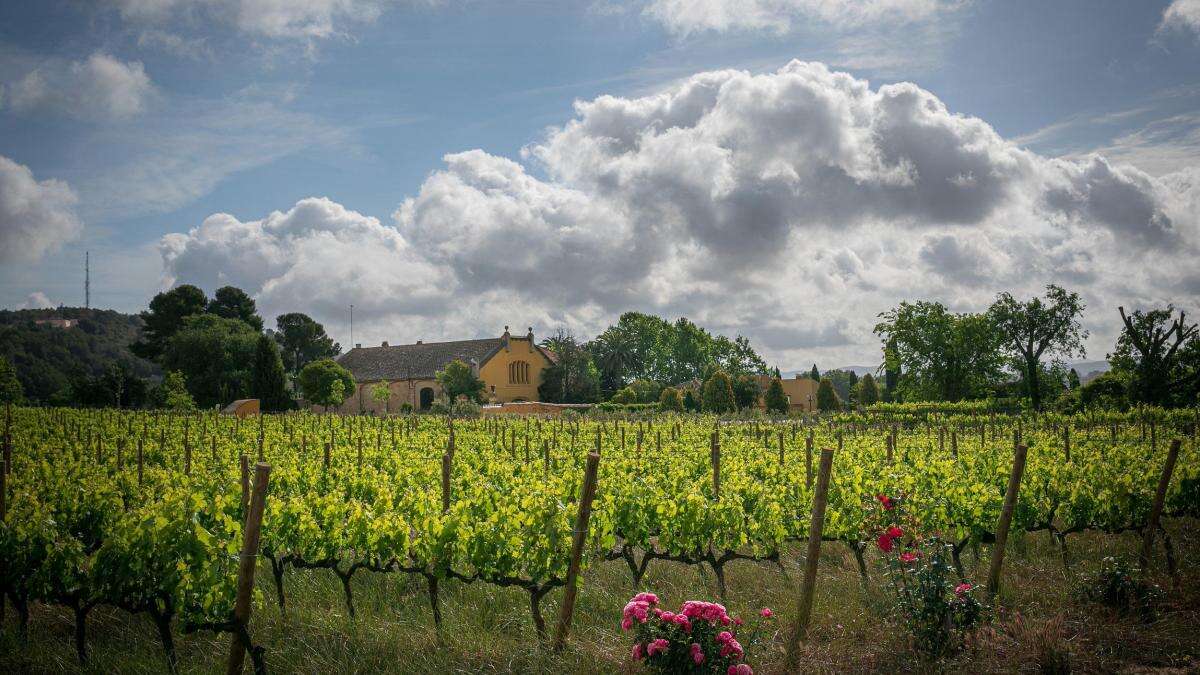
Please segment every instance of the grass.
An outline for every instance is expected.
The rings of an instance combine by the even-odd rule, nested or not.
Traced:
[[[1053,672],[1048,666],[1068,660],[1074,672],[1200,673],[1200,559],[1200,532],[1192,519],[1168,523],[1180,564],[1182,588],[1173,591],[1160,554],[1154,579],[1169,591],[1156,621],[1148,623],[1075,599],[1077,574],[1095,569],[1103,555],[1135,555],[1139,541],[1132,535],[1080,534],[1068,538],[1074,566],[1068,574],[1045,533],[1030,534],[1012,542],[1005,564],[1003,588],[994,621],[954,657],[934,664],[921,662],[910,649],[903,631],[889,621],[876,565],[868,591],[862,588],[852,553],[843,544],[824,544],[812,624],[803,652],[804,673],[960,672],[965,673]],[[276,606],[269,567],[260,568],[257,580],[264,601],[255,607],[253,636],[266,648],[269,671],[277,673],[592,673],[637,672],[627,659],[630,644],[617,626],[621,608],[634,591],[623,560],[594,566],[581,589],[568,648],[558,656],[537,646],[524,590],[451,582],[442,583],[443,631],[433,630],[423,578],[360,571],[353,580],[357,617],[351,620],[344,607],[340,583],[330,570],[287,571],[287,615]],[[19,639],[10,607],[0,641],[0,672],[161,673],[167,671],[152,622],[109,608],[95,609],[88,624],[89,662],[81,668],[74,653],[72,614],[62,607],[33,606],[28,637]],[[765,605],[777,610],[782,627],[792,614],[801,558],[795,549],[785,558],[786,575],[772,563],[736,562],[727,567],[730,612],[749,616]],[[667,605],[715,596],[715,579],[696,567],[655,560],[642,586],[659,594]],[[230,637],[203,633],[177,638],[181,673],[223,672]],[[783,656],[781,636],[777,634],[750,656],[758,673],[779,671]],[[983,578],[989,551],[985,546],[978,562],[966,551],[962,557],[972,579]],[[543,602],[543,612],[552,627],[562,591],[553,591]]]

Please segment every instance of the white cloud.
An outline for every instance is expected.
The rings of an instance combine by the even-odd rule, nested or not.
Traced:
[[[46,294],[40,291],[37,291],[30,294],[25,301],[16,307],[16,309],[48,309],[56,307],[57,303],[53,302]]]
[[[1171,30],[1190,31],[1200,38],[1200,0],[1173,0],[1169,6],[1165,9],[1159,31],[1163,32]]]
[[[29,168],[0,155],[0,260],[7,263],[35,261],[78,235],[83,227],[74,210],[77,196],[65,182],[53,179],[38,181]]]
[[[249,223],[218,215],[187,235],[173,235],[163,244],[172,280],[240,283],[281,309],[319,308],[338,327],[338,308],[353,302],[382,340],[490,335],[499,324],[569,325],[583,335],[592,335],[628,308],[687,317],[716,330],[745,333],[787,370],[796,358],[830,360],[828,366],[871,358],[879,346],[871,331],[876,315],[903,299],[939,299],[957,310],[980,310],[1001,290],[1033,295],[1049,282],[1079,289],[1091,307],[1088,319],[1100,351],[1112,347],[1111,309],[1126,300],[1177,302],[1200,280],[1185,274],[1200,244],[1198,169],[1158,177],[1096,156],[1049,159],[1004,140],[981,119],[953,113],[935,96],[908,82],[878,87],[818,64],[794,62],[764,75],[730,70],[698,74],[657,93],[639,97],[604,96],[575,104],[575,116],[522,153],[540,172],[479,150],[453,154],[396,210],[393,229],[347,211],[355,227],[325,224],[301,235],[273,222],[296,219],[292,212]]]
[[[140,61],[125,62],[97,51],[84,61],[48,60],[9,85],[6,105],[19,112],[48,110],[86,120],[99,119],[121,119],[136,116],[144,111],[156,90]]]
[[[956,10],[964,4],[961,0],[650,0],[643,10],[644,14],[660,22],[671,32],[681,35],[707,31],[764,30],[780,33],[788,32],[801,23],[818,22],[842,28],[853,28],[871,24],[896,25],[935,18],[941,14]]]

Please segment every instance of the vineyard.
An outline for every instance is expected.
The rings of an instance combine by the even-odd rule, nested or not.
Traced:
[[[76,656],[88,659],[88,616],[99,607],[149,617],[157,631],[164,667],[185,668],[175,644],[182,635],[232,633],[260,671],[270,667],[273,653],[259,644],[255,620],[261,613],[286,613],[308,586],[294,583],[300,575],[326,574],[336,579],[340,597],[331,609],[356,616],[356,589],[376,575],[410,578],[422,591],[408,595],[436,629],[443,621],[448,586],[491,586],[523,592],[524,630],[546,643],[555,629],[546,609],[571,579],[573,541],[581,543],[579,596],[586,601],[591,575],[599,569],[622,569],[629,589],[640,589],[657,568],[673,566],[712,574],[715,594],[725,598],[735,576],[761,574],[747,562],[784,569],[808,537],[821,449],[834,450],[821,538],[850,550],[863,585],[873,583],[871,514],[877,494],[901,495],[923,529],[952,542],[954,564],[963,573],[961,554],[994,544],[1016,453],[1028,450],[1010,527],[1020,533],[1044,532],[1064,568],[1076,563],[1072,542],[1078,537],[1146,532],[1165,465],[1172,465],[1161,510],[1164,521],[1200,516],[1200,471],[1195,411],[1146,411],[1098,416],[1005,416],[968,410],[951,414],[895,406],[860,415],[781,420],[719,420],[713,417],[447,419],[435,416],[359,417],[292,413],[244,419],[214,415],[14,408],[7,419],[0,531],[0,584],[10,611],[4,629],[25,634],[34,606],[64,607],[71,613]],[[258,581],[253,619],[237,606],[240,569],[257,562]],[[1158,523],[1153,541],[1169,572],[1178,579],[1181,557],[1166,527]],[[597,467],[585,538],[575,539],[590,457]],[[257,502],[262,507],[257,552],[245,550],[244,523]]]

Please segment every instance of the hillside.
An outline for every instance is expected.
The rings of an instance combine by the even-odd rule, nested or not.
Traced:
[[[0,310],[0,354],[14,364],[26,396],[31,402],[48,402],[58,393],[65,393],[71,382],[90,376],[101,375],[112,363],[125,363],[137,377],[158,376],[158,370],[154,364],[134,356],[127,348],[139,335],[143,321],[137,316],[104,309],[64,308],[54,309]],[[70,326],[36,322],[63,318],[72,322]]]

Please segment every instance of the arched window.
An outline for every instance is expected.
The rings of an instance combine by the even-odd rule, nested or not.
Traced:
[[[529,384],[529,364],[524,361],[515,361],[510,363],[508,367],[510,384]]]

